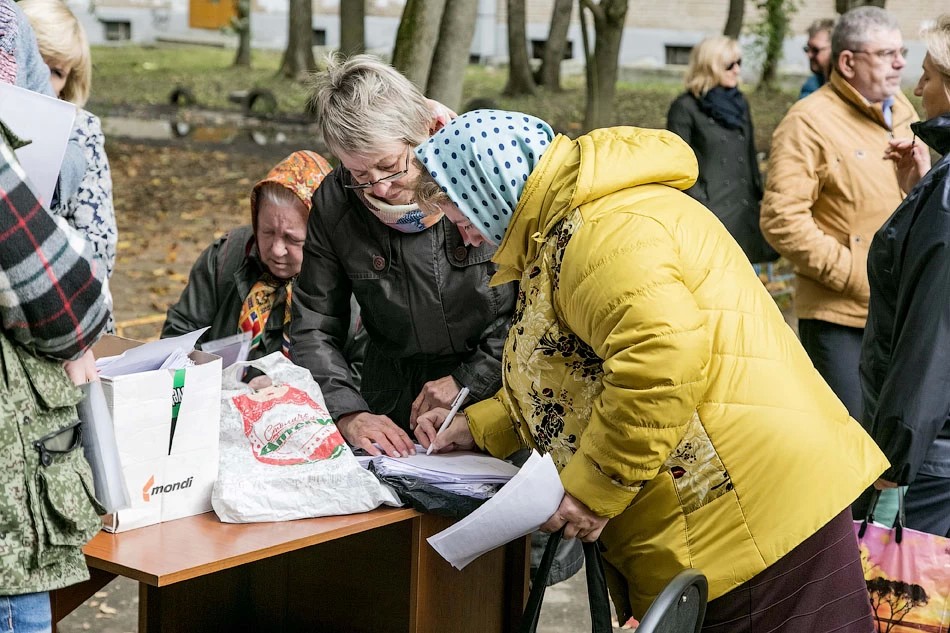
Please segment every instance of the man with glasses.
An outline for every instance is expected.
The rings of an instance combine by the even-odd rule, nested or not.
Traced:
[[[761,229],[771,245],[794,265],[796,274],[795,308],[802,343],[816,367],[846,407],[851,416],[861,421],[862,401],[858,364],[868,305],[867,252],[872,236],[903,199],[893,164],[882,157],[891,137],[911,137],[910,124],[919,118],[900,88],[901,73],[906,63],[901,31],[891,14],[877,7],[861,7],[842,15],[831,37],[832,70],[828,83],[808,98],[795,103],[774,133],[767,182],[761,213]]]
[[[814,21],[808,28],[808,40],[803,49],[809,61],[809,65],[812,75],[805,81],[800,90],[799,99],[806,97],[825,84],[828,80],[831,70],[831,36],[835,23],[833,19],[822,18]]]

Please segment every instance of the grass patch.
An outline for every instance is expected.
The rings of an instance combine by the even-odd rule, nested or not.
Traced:
[[[200,105],[208,108],[233,110],[238,107],[228,101],[228,94],[236,90],[265,87],[274,94],[281,112],[303,114],[308,97],[307,85],[276,76],[282,53],[274,51],[253,51],[252,69],[233,68],[234,50],[191,45],[160,44],[152,46],[93,47],[94,81],[90,108],[101,114],[107,114],[115,105],[165,105],[173,89],[181,85],[190,89]],[[507,77],[506,68],[468,66],[463,92],[463,104],[474,98],[490,98],[501,108],[527,112],[547,120],[556,130],[574,136],[582,131],[585,102],[584,76],[568,75],[563,78],[563,91],[556,93],[540,90],[534,96],[508,97],[502,94]],[[645,127],[664,127],[668,106],[682,89],[676,84],[662,83],[654,79],[636,83],[618,83],[615,124]],[[788,92],[765,95],[750,92],[749,96],[756,125],[759,149],[766,150],[772,130],[796,97]]]

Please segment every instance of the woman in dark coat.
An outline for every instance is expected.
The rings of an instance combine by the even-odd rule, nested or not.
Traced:
[[[742,61],[738,41],[725,37],[706,38],[692,50],[686,76],[687,90],[672,103],[668,113],[667,128],[685,140],[696,154],[699,166],[699,176],[696,184],[685,192],[712,210],[739,244],[752,263],[775,260],[778,256],[763,238],[759,226],[759,209],[763,188],[755,150],[753,126],[747,101],[738,88]]]
[[[905,494],[906,526],[942,536],[950,536],[950,13],[921,34],[928,50],[915,94],[920,97],[928,120],[910,125],[917,138],[892,141],[887,156],[897,162],[900,181],[908,196],[873,238],[868,257],[870,292],[869,314],[863,340],[861,368],[864,408],[874,438],[892,465],[873,486],[879,490],[909,485]],[[928,150],[920,141],[944,156],[931,170]]]
[[[407,184],[412,173],[411,149],[429,137],[453,115],[425,99],[418,89],[392,67],[366,55],[328,62],[326,72],[318,74],[314,98],[324,142],[341,163],[318,189],[309,221],[300,280],[294,294],[292,337],[295,362],[308,368],[321,386],[331,415],[347,441],[372,453],[407,454],[415,450],[408,435],[418,415],[434,407],[450,405],[463,386],[470,389],[469,403],[493,396],[501,384],[501,351],[514,307],[516,284],[491,287],[487,283],[495,271],[493,246],[471,244],[451,222],[439,215],[424,215],[413,202],[413,191]],[[363,324],[370,339],[359,386],[354,382],[340,350],[349,316],[351,292],[360,306]]]

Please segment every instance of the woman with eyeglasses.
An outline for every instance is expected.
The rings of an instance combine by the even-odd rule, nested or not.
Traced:
[[[308,368],[321,385],[329,410],[347,441],[373,454],[406,455],[415,451],[409,436],[418,415],[436,407],[448,407],[464,385],[470,389],[470,403],[494,395],[501,383],[501,350],[513,309],[516,290],[514,283],[489,288],[488,281],[496,269],[490,260],[496,248],[476,239],[439,214],[424,214],[414,202],[412,149],[442,127],[455,114],[426,99],[415,86],[393,68],[371,56],[361,55],[344,60],[329,58],[326,71],[317,76],[313,96],[324,142],[341,163],[316,192],[305,245],[302,269],[294,295],[292,342],[295,362]],[[363,324],[370,340],[358,387],[340,351],[349,317],[351,292],[360,306]]]
[[[673,102],[668,111],[667,128],[681,137],[693,150],[699,164],[699,177],[695,185],[685,192],[708,207],[722,222],[752,263],[776,260],[778,256],[765,240],[759,227],[759,209],[763,188],[755,147],[753,126],[748,103],[739,89],[742,59],[738,41],[727,37],[706,38],[692,49],[686,76],[686,91]]]
[[[950,537],[950,14],[945,14],[921,33],[927,48],[922,74],[914,92],[921,100],[927,121],[910,124],[916,138],[891,141],[886,156],[896,162],[901,186],[908,196],[874,236],[868,253],[869,311],[861,353],[861,375],[865,414],[871,433],[892,465],[873,486],[879,490],[908,486],[905,497],[907,527]],[[931,169],[928,146],[944,157]]]

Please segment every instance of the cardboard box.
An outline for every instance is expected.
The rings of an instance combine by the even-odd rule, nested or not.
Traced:
[[[188,356],[195,362],[195,366],[177,370],[161,369],[102,379],[103,390],[113,419],[117,446],[131,501],[130,507],[104,517],[104,528],[110,532],[121,532],[157,523],[211,511],[211,493],[217,475],[222,363],[220,356],[193,350]],[[114,356],[143,343],[113,336],[105,336],[93,347],[96,358]]]

